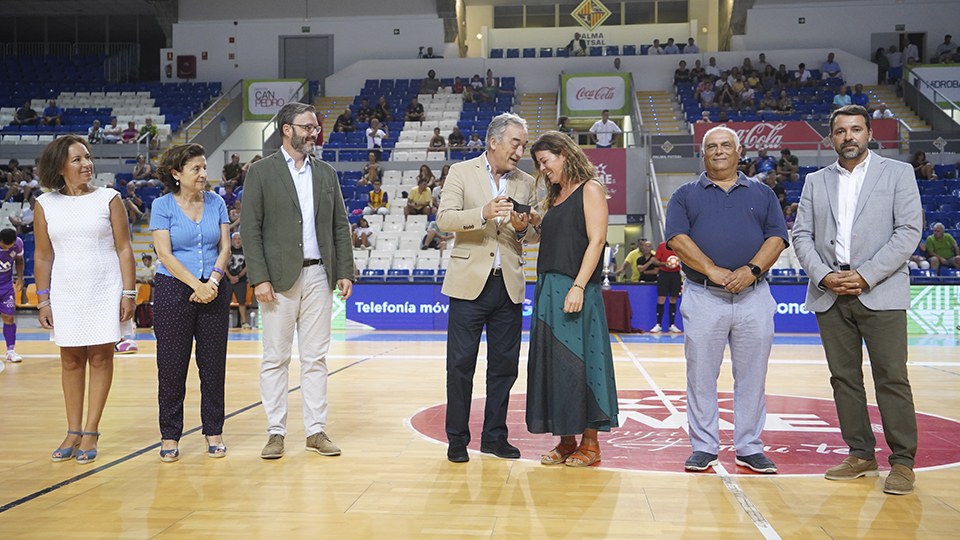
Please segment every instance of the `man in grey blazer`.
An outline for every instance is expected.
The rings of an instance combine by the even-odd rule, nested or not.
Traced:
[[[917,446],[917,424],[907,369],[906,311],[911,302],[907,261],[920,239],[922,212],[919,193],[910,165],[874,154],[866,148],[872,136],[869,113],[861,106],[849,105],[832,112],[830,137],[838,154],[837,162],[806,177],[793,234],[796,253],[809,278],[805,309],[815,312],[828,363],[842,437],[849,448],[849,456],[841,464],[827,470],[825,476],[829,480],[849,480],[879,474],[875,452],[876,442],[869,417],[862,371],[862,341],[867,345],[885,439],[892,452],[888,459],[892,469],[884,484],[884,491],[891,494],[912,494],[915,482],[913,469]]]
[[[244,189],[244,206],[241,219],[248,276],[259,302],[263,332],[263,358],[260,377],[261,396],[268,421],[268,442],[260,456],[266,460],[283,456],[287,414],[288,375],[294,332],[298,330],[301,370],[300,380],[307,450],[328,456],[339,455],[341,450],[326,435],[327,400],[326,393],[328,369],[325,358],[330,345],[333,289],[337,287],[343,300],[351,295],[354,272],[350,227],[335,170],[329,165],[313,157],[319,125],[313,106],[294,102],[284,106],[277,115],[277,128],[282,134],[281,150],[250,166]]]

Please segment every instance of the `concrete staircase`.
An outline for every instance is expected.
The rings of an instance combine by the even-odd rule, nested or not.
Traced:
[[[314,105],[319,120],[323,126],[324,139],[324,143],[328,140],[330,132],[332,134],[336,119],[349,105],[353,103],[353,97],[317,97],[314,101]]]
[[[653,92],[637,92],[637,98],[644,129],[652,135],[682,135],[688,133],[687,124],[680,113],[679,104],[675,99],[675,94],[668,91],[655,91]]]
[[[528,139],[532,143],[543,133],[557,128],[557,93],[523,93],[519,101],[519,105],[514,105],[514,112],[527,121],[528,129]]]
[[[170,143],[171,146],[175,145],[186,144],[196,136],[201,131],[200,122],[187,129],[182,129],[174,135]],[[203,114],[203,125],[205,126],[215,118],[229,103],[229,98],[225,98],[218,102],[216,106]],[[192,123],[195,119],[190,121]]]

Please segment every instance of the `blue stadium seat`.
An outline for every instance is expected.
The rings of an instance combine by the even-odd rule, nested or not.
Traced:
[[[617,56],[620,54],[619,47],[618,45],[607,45],[606,48],[606,54],[609,56]]]
[[[539,55],[542,59],[543,58],[553,57],[553,48],[549,47],[542,47],[539,51]]]
[[[385,273],[383,269],[363,269],[360,278],[361,281],[372,282],[383,282],[385,278]]]
[[[503,58],[503,54],[504,52],[502,48],[495,48],[497,49],[492,49],[491,48],[489,57],[492,58]]]
[[[413,271],[412,278],[413,282],[434,282],[436,272],[432,269],[414,269]]]
[[[562,47],[557,47],[556,52],[556,57],[561,57],[565,58],[569,57],[569,52],[566,48]]]
[[[385,282],[410,282],[410,269],[388,269],[387,272]]]
[[[437,281],[442,283],[444,279],[446,273],[446,269],[445,268],[437,269],[436,278]]]
[[[535,58],[536,56],[536,49],[534,48],[524,48],[522,52],[522,57],[525,58]]]
[[[952,268],[940,268],[940,273],[941,283],[960,284],[960,269]]]
[[[936,271],[932,269],[911,269],[910,271],[911,283],[918,284],[932,284],[939,283],[939,276],[937,276]]]
[[[507,49],[506,53],[506,57],[509,58],[519,58],[520,54],[520,50],[517,48],[510,48],[512,49]]]
[[[624,45],[623,48],[622,55],[629,56],[635,55],[637,54],[636,47],[635,45]]]
[[[769,271],[769,281],[772,283],[793,283],[797,282],[797,271],[792,268],[771,268]]]
[[[596,56],[602,56],[603,52],[603,47],[601,46],[592,46],[590,47],[589,48],[589,56],[593,57]]]

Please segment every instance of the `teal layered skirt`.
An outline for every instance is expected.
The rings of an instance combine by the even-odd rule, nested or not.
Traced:
[[[583,309],[577,313],[563,313],[565,298],[573,284],[573,279],[565,275],[551,272],[539,275],[535,291],[533,317],[531,322],[528,367],[526,420],[530,433],[551,433],[558,436],[582,434],[587,429],[606,431],[618,426],[618,409],[612,353],[600,285],[588,284],[584,292]]]

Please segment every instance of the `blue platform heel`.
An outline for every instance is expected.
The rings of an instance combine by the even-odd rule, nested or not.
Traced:
[[[227,449],[225,444],[217,445],[211,445],[210,443],[209,436],[205,436],[206,441],[208,445],[207,456],[213,458],[222,458],[226,456]],[[221,443],[222,441],[222,435],[221,437]]]
[[[78,442],[72,447],[59,448],[52,453],[52,462],[64,462],[73,459],[74,452],[78,449],[80,443]],[[82,432],[72,431],[68,430],[68,434],[82,435]]]
[[[166,450],[161,448],[159,452],[161,462],[170,463],[175,462],[179,460],[179,449],[177,448]]]
[[[78,449],[76,451],[76,462],[81,465],[91,463],[95,461],[98,452],[97,449],[93,449],[86,451],[82,451]],[[82,432],[82,436],[100,436],[100,432]]]

